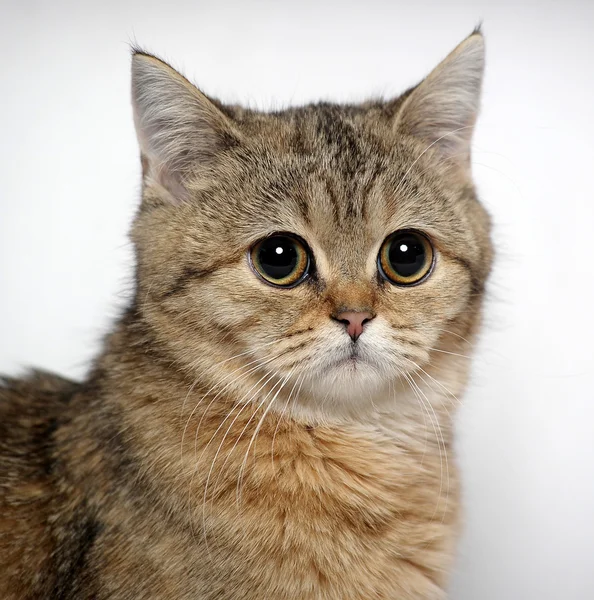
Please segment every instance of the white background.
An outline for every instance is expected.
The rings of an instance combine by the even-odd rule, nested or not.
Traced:
[[[131,288],[132,257],[126,233],[139,198],[139,164],[129,102],[129,42],[133,40],[168,59],[211,94],[265,109],[314,99],[357,100],[370,95],[398,93],[419,80],[483,19],[487,44],[487,71],[482,113],[475,139],[474,171],[480,193],[493,216],[499,256],[490,289],[487,320],[466,402],[459,416],[459,453],[465,487],[465,527],[451,593],[453,600],[590,600],[594,598],[594,397],[592,245],[594,234],[594,6],[593,2],[471,3],[396,1],[335,2],[117,2],[1,2],[0,15],[0,372],[16,373],[29,363],[80,378],[106,329],[125,302]]]

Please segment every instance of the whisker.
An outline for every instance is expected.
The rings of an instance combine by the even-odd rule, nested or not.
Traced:
[[[437,415],[430,401],[415,381],[407,374],[404,374],[412,389],[418,391],[417,396],[422,403],[421,394],[434,417],[431,420],[438,444],[440,463],[440,487],[437,501],[434,513],[431,519],[432,522],[437,512],[440,500],[443,494],[443,476],[444,472],[443,467],[445,461],[447,489],[446,502],[444,513],[449,499],[449,487],[450,483],[449,472],[449,464],[447,455],[447,451],[443,434]]]
[[[466,338],[457,333],[447,329],[441,328],[436,328],[437,331],[440,331],[448,334],[457,337],[472,346],[472,342]]]
[[[427,350],[446,354],[464,358],[470,360],[474,358],[470,356],[457,353],[443,350],[437,348],[427,347]]]
[[[472,128],[472,126],[464,126],[450,131],[438,138],[426,147],[421,153],[413,162],[407,170],[396,187],[396,190],[400,190],[400,186],[402,185],[405,180],[407,176],[416,164],[422,157],[429,150],[435,145],[447,136],[452,135],[460,131],[465,129]]]
[[[202,512],[204,536],[206,529],[206,509],[207,495],[209,483],[217,458],[227,436],[231,430],[234,424],[245,409],[257,395],[277,373],[272,373],[260,387],[244,404],[230,424],[221,441],[216,451],[207,476],[203,499],[203,507]],[[267,394],[262,402],[254,411],[248,422],[240,434],[235,443],[227,455],[220,469],[219,476],[215,484],[215,490],[219,480],[224,470],[225,465],[232,454],[246,428],[259,408],[272,392],[279,383],[278,380]],[[235,404],[218,428],[207,445],[210,444],[227,419],[228,419],[232,412],[247,395],[246,393],[239,402]],[[201,455],[201,458],[206,448],[206,446]]]
[[[256,394],[261,390],[274,375],[274,374],[265,373],[238,401],[233,404],[228,414],[219,426],[214,434],[203,449],[202,452],[197,460],[190,480],[188,492],[188,506],[191,507],[191,493],[195,476],[197,472],[200,461],[202,457],[218,432],[241,401],[264,379],[266,380],[259,389]],[[197,445],[198,433],[206,413],[218,395],[217,394],[206,410],[201,419],[196,432],[195,443],[195,456],[197,453]],[[249,404],[245,404],[233,421],[230,428],[244,409]],[[204,526],[204,537],[206,546],[208,551],[208,544],[206,538],[206,532]],[[193,533],[192,520],[190,520],[192,531]],[[225,438],[222,439],[221,445],[222,447]],[[274,359],[270,359],[269,362]]]
[[[461,400],[439,381],[430,374],[417,363],[413,360],[407,357],[403,357],[414,366],[415,370],[422,372],[418,373],[425,383],[428,381],[421,374],[423,374],[440,387],[445,393],[453,398],[460,405],[462,404]]]
[[[275,360],[280,356],[273,356],[264,361],[257,359],[251,361],[242,367],[240,368],[244,368],[253,364],[257,363],[245,372],[240,374],[239,376],[232,380],[226,385],[215,395],[202,415],[195,434],[195,453],[197,452],[196,447],[200,428],[204,418],[215,401],[221,396],[224,391],[245,377],[261,369],[268,364]],[[198,404],[200,404],[204,398],[202,398]],[[248,392],[255,387],[256,383]],[[241,369],[238,369],[233,372],[236,372]]]
[[[271,399],[268,405],[264,411],[257,425],[248,445],[245,456],[239,471],[238,480],[236,491],[236,502],[239,509],[241,502],[241,486],[250,450],[253,443],[257,436],[267,414],[287,382],[289,381],[293,371],[291,371],[285,378],[279,388]],[[246,425],[245,430],[256,413],[254,413]],[[259,410],[263,403],[264,403],[264,400],[257,409]],[[243,430],[240,435],[243,435]]]
[[[296,380],[289,394],[288,398],[280,415],[272,438],[271,447],[271,461],[273,474],[275,472],[274,461],[274,449],[275,439],[278,432],[279,427],[285,413],[298,383],[303,380],[301,375],[299,375]]]
[[[210,407],[223,392],[240,379],[256,371],[269,362],[271,362],[276,357],[273,357],[267,361],[263,362],[258,359],[253,360],[233,371],[224,377],[220,382],[216,382],[202,397],[195,406],[188,418],[182,434],[181,442],[180,446],[181,456],[183,459],[183,444],[186,432],[190,422],[196,411],[200,405],[212,390],[223,383],[227,379],[236,373],[256,363],[256,366],[249,369],[239,377],[232,380],[219,391],[212,400],[203,414],[197,429],[195,439],[195,447],[196,445],[197,437],[204,417]]]
[[[273,341],[254,347],[232,356],[219,362],[214,365],[216,369],[227,363],[240,357],[256,352],[273,344],[277,343],[277,339]],[[180,418],[182,417],[186,402],[191,392],[199,380],[199,378],[197,378],[192,385],[182,404],[180,414]],[[224,379],[220,383],[242,368],[256,361],[252,361],[246,364],[239,367],[239,368],[226,375]],[[207,396],[217,384],[216,382],[206,393]]]
[[[423,453],[421,460],[421,464],[422,466],[427,452],[428,436],[427,416],[431,420],[431,417],[424,403],[419,401],[418,397],[415,392],[415,397],[421,406],[424,423],[425,438],[424,442]],[[407,373],[398,368],[397,369],[399,375],[407,380]],[[390,386],[394,391],[393,393],[395,397],[395,390],[393,382],[390,382]],[[410,387],[410,382],[407,381]]]

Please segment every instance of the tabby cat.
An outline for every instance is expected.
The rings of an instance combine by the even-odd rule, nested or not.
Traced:
[[[107,337],[84,382],[75,382],[38,370],[21,379],[5,377],[0,385],[0,595],[2,599],[125,600],[303,600],[444,599],[459,522],[458,479],[452,452],[452,417],[464,389],[492,256],[489,219],[476,196],[471,176],[470,151],[483,77],[484,45],[481,31],[474,31],[421,83],[395,99],[352,105],[321,103],[266,113],[223,104],[205,95],[166,63],[138,49],[132,56],[132,101],[143,172],[142,201],[130,232],[136,252],[136,287],[133,300]]]

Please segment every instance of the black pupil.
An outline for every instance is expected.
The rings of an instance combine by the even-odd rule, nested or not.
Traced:
[[[421,270],[425,264],[426,260],[425,246],[419,238],[412,234],[403,234],[394,238],[391,243],[388,255],[390,264],[396,273],[403,277],[411,277]]]
[[[271,279],[281,280],[290,276],[295,270],[299,261],[298,251],[294,241],[285,237],[271,237],[263,242],[260,246],[258,253],[258,261],[261,268]]]

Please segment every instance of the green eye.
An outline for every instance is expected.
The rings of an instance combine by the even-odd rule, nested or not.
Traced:
[[[257,242],[251,249],[248,256],[251,267],[258,276],[271,285],[288,288],[296,286],[304,280],[308,273],[310,265],[309,253],[303,242],[291,235],[277,234]]]
[[[385,240],[380,250],[378,258],[378,268],[383,277],[394,284],[405,286],[419,283],[430,274],[434,263],[434,252],[433,247],[426,236],[413,230],[402,230],[394,233]]]

